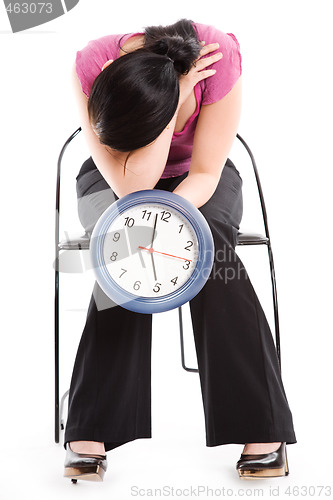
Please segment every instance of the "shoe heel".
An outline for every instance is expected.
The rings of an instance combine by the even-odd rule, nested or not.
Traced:
[[[286,476],[289,475],[289,467],[287,457],[287,452],[285,449],[285,474]]]

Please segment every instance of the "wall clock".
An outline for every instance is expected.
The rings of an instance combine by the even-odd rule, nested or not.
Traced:
[[[213,265],[214,247],[212,235],[206,219],[197,208],[185,199],[175,193],[155,189],[134,192],[118,200],[105,210],[97,222],[92,233],[90,247],[91,257],[97,281],[104,292],[116,303],[129,310],[142,313],[152,313],[166,311],[180,306],[194,297],[206,283]]]

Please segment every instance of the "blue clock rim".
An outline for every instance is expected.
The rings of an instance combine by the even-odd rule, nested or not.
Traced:
[[[91,235],[90,254],[97,282],[106,295],[116,304],[134,312],[144,313],[148,314],[167,311],[181,306],[196,296],[206,283],[212,268],[214,257],[214,243],[211,231],[205,218],[199,210],[187,200],[175,193],[162,190],[154,189],[152,190],[143,190],[131,193],[117,200],[105,210],[98,220]],[[199,257],[191,277],[175,292],[159,297],[140,297],[125,291],[114,281],[106,270],[104,264],[103,250],[104,242],[109,226],[122,213],[132,207],[144,203],[161,203],[179,211],[189,220],[195,231],[198,240],[199,250]]]

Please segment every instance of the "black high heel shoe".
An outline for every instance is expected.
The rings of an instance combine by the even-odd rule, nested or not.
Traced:
[[[276,451],[265,454],[242,454],[239,461],[237,463],[236,468],[241,479],[280,477],[288,475],[289,471],[286,453],[286,443],[281,443],[280,447]]]
[[[78,479],[94,481],[102,481],[107,468],[107,459],[106,455],[91,454],[80,454],[72,451],[68,442],[66,445],[66,455],[64,467],[64,477],[67,477],[71,479],[73,483],[76,483]]]

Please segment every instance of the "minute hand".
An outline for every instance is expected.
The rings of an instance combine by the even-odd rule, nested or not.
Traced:
[[[156,214],[154,224],[152,238],[151,242],[151,246],[152,248],[153,244],[156,232],[156,228],[157,222],[158,214]]]
[[[157,253],[168,256],[175,258],[181,259],[190,262],[192,262],[192,260],[187,258],[182,257],[173,255],[168,253],[158,251],[152,248],[148,248],[140,246],[137,248],[142,249],[149,251],[151,253]]]

